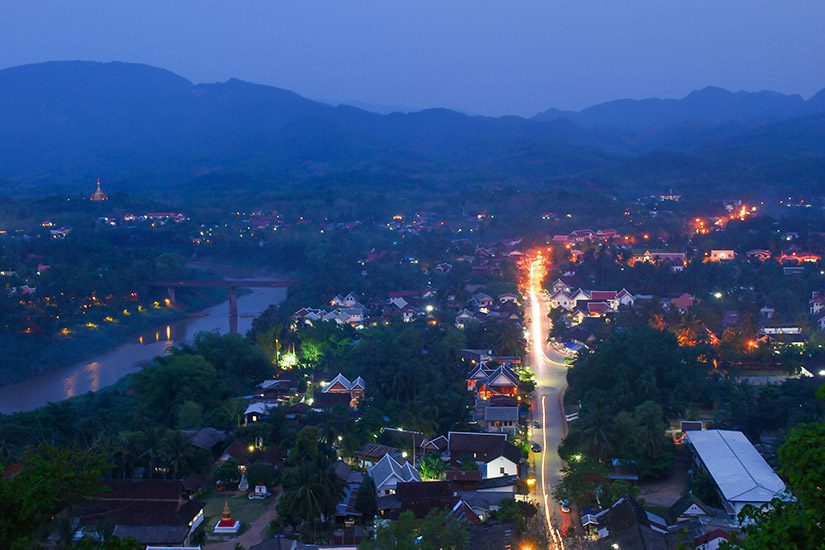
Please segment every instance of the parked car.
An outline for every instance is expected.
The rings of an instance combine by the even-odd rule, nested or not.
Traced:
[[[531,450],[534,452],[538,453],[542,451],[542,446],[537,443],[533,443],[531,446]]]
[[[539,429],[541,426],[539,421],[533,421],[532,424],[533,428]]]

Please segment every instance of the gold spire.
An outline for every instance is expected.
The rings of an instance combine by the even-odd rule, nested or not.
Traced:
[[[228,504],[228,501],[225,496],[225,503],[222,514],[222,520],[225,521],[231,521],[232,517],[230,508]]]
[[[102,192],[101,185],[101,180],[99,176],[97,179],[97,187],[95,192],[91,195],[90,200],[95,201],[103,201],[108,200],[108,196]]]

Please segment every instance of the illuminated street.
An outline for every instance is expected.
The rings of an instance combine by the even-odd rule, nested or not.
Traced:
[[[560,534],[567,528],[569,523],[568,515],[562,513],[558,503],[552,497],[552,489],[559,481],[562,461],[556,450],[567,431],[563,408],[563,393],[566,388],[566,376],[567,368],[564,363],[564,355],[547,345],[547,335],[549,330],[548,305],[541,283],[546,273],[543,258],[539,257],[530,264],[529,296],[530,300],[529,329],[530,336],[528,362],[535,374],[536,386],[533,404],[533,419],[540,421],[540,428],[532,430],[532,441],[541,444],[542,452],[533,454],[539,485],[538,495],[553,544],[558,548],[564,547]]]

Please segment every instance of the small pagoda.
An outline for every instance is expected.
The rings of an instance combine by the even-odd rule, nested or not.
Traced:
[[[90,200],[95,202],[104,201],[108,200],[108,196],[102,192],[101,187],[101,182],[100,178],[97,178],[97,187],[95,192],[90,196]]]
[[[223,510],[221,519],[216,524],[213,530],[214,534],[237,534],[240,529],[240,521],[232,519],[231,511],[227,501],[225,498],[225,504]]]

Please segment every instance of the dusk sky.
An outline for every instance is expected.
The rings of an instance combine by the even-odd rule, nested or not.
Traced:
[[[0,67],[52,60],[72,59],[138,62],[167,68],[197,83],[235,78],[286,88],[310,98],[418,108],[441,106],[474,113],[530,115],[550,107],[576,109],[603,101],[626,97],[682,97],[692,90],[709,85],[752,91],[766,89],[809,96],[825,86],[825,1],[719,0],[604,2],[445,0],[305,1],[157,1],[125,2],[76,0],[6,3],[0,10]]]

